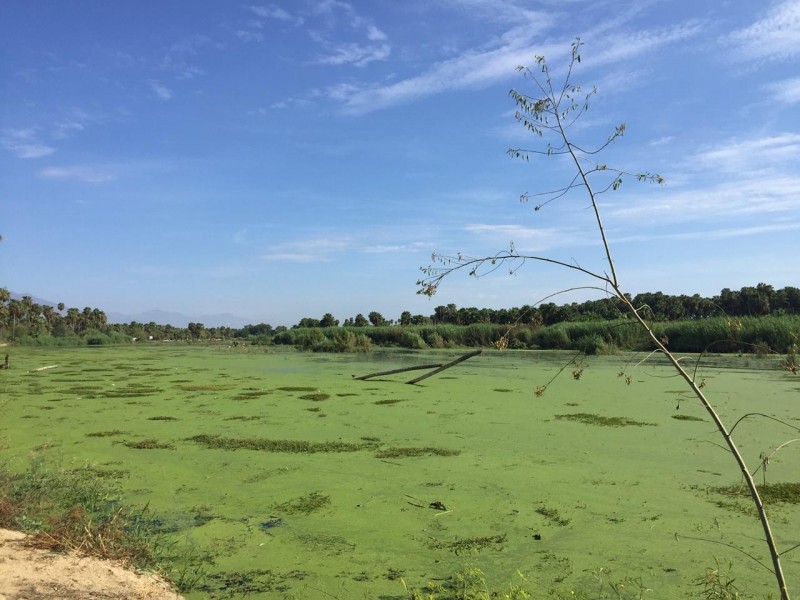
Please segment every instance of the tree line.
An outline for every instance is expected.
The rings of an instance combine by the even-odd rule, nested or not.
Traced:
[[[101,309],[89,307],[80,308],[35,303],[31,296],[14,299],[6,288],[0,288],[0,338],[45,344],[63,342],[98,344],[153,340],[206,340],[211,339],[265,341],[285,332],[290,328],[263,323],[247,325],[241,328],[222,327],[207,327],[201,323],[190,322],[186,328],[154,323],[108,324],[106,315]],[[375,310],[365,316],[360,313],[341,322],[328,312],[320,318],[303,317],[290,330],[343,328],[347,329],[426,326],[518,325],[533,328],[568,323],[617,320],[623,314],[619,299],[608,298],[557,305],[551,302],[538,305],[497,309],[470,307],[458,307],[454,304],[437,306],[429,316],[403,311],[397,320],[388,319]],[[659,292],[640,293],[630,299],[635,306],[643,308],[645,317],[654,322],[708,319],[715,316],[750,317],[800,315],[800,287],[775,288],[770,284],[760,283],[755,286],[746,286],[737,291],[725,287],[718,295],[708,298],[698,295],[670,295]]]

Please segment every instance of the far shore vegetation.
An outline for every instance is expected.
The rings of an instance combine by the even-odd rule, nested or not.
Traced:
[[[329,312],[318,318],[307,317],[290,327],[259,323],[237,328],[190,323],[186,328],[154,323],[109,324],[104,312],[96,308],[66,308],[61,302],[55,306],[35,303],[31,296],[14,297],[6,288],[0,288],[0,340],[26,346],[84,346],[172,341],[214,341],[260,345],[288,345],[303,350],[321,352],[365,352],[374,347],[396,347],[414,349],[492,346],[499,343],[511,349],[563,349],[595,354],[651,349],[648,341],[634,323],[625,317],[619,300],[611,298],[559,305],[548,303],[504,309],[446,306],[436,306],[432,315],[413,315],[406,310],[396,319],[388,319],[376,311],[339,321]],[[631,299],[634,306],[645,307],[659,337],[668,340],[670,350],[677,352],[742,352],[766,355],[772,353],[795,354],[798,341],[795,334],[800,328],[800,287],[778,288],[762,283],[736,291],[726,288],[711,298],[694,295],[669,295],[659,292],[638,294]]]

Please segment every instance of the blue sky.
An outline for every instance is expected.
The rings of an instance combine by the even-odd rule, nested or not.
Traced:
[[[506,156],[507,148],[538,145],[515,120],[510,87],[533,93],[514,68],[545,54],[556,75],[562,74],[575,36],[585,43],[574,81],[599,90],[575,135],[579,144],[601,143],[619,122],[627,123],[627,133],[601,160],[628,170],[658,172],[667,179],[664,187],[626,182],[617,193],[603,195],[601,206],[624,289],[634,294],[645,291],[710,295],[763,281],[779,287],[800,284],[800,1],[494,0],[286,0],[267,3],[205,1],[139,2],[12,0],[3,3],[0,20],[0,287],[71,305],[133,314],[155,308],[193,315],[228,312],[247,321],[289,325],[331,311],[339,320],[374,310],[394,319],[404,310],[429,315],[439,303],[498,308],[528,304],[582,280],[561,270],[527,265],[514,276],[498,274],[478,280],[459,275],[446,282],[432,300],[416,295],[416,281],[433,252],[487,255],[509,247],[599,269],[604,267],[583,196],[571,196],[538,212],[518,201],[520,194],[558,188],[570,174],[556,158],[516,161]],[[580,292],[556,301],[597,297]]]

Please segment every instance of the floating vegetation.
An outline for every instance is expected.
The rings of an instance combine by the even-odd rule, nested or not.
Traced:
[[[366,442],[380,443],[380,439],[379,437],[371,436],[362,436],[360,439]]]
[[[672,415],[672,418],[677,420],[686,421],[690,421],[703,422],[706,420],[705,419],[698,417],[690,415],[684,415],[680,414],[682,415]]]
[[[180,384],[182,385],[175,386],[182,391],[189,392],[216,392],[229,390],[233,386],[216,384],[194,384],[190,385]]]
[[[593,425],[613,427],[634,426],[656,426],[656,423],[643,422],[637,421],[623,417],[608,417],[600,415],[587,413],[575,413],[573,414],[566,414],[554,415],[556,419],[574,421],[589,425]]]
[[[275,510],[289,514],[309,514],[318,511],[331,504],[330,496],[321,494],[317,492],[312,492],[308,494],[287,502],[275,505]]]
[[[235,400],[246,400],[255,399],[272,394],[274,392],[267,390],[252,389],[248,389],[234,395],[232,399]]]
[[[535,512],[547,518],[551,522],[560,526],[565,526],[570,523],[570,519],[566,519],[561,517],[557,509],[549,508],[545,506],[542,506],[535,509]]]
[[[433,549],[442,549],[450,551],[457,555],[468,553],[478,553],[487,548],[504,544],[507,540],[507,534],[497,534],[499,535],[467,538],[457,538],[452,541],[434,541],[428,546]]]
[[[460,454],[460,450],[455,450],[446,448],[432,447],[390,447],[376,452],[376,458],[400,458],[426,456],[455,456]]]
[[[227,417],[223,420],[230,421],[244,421],[259,420],[264,417],[257,415],[251,415],[247,416],[243,415],[238,415],[236,416]]]
[[[280,387],[276,389],[280,391],[291,392],[311,392],[320,391],[315,387],[304,387],[289,386],[285,387]]]
[[[131,441],[123,441],[122,444],[133,449],[168,449],[172,450],[175,449],[173,444],[161,442],[154,439],[147,439],[135,442]]]
[[[85,435],[88,437],[109,437],[128,434],[129,432],[121,430],[116,429],[114,430],[100,431],[88,433]]]
[[[800,482],[780,482],[778,483],[767,483],[756,486],[763,503],[766,504],[800,504]],[[748,499],[750,498],[749,492],[744,485],[731,486],[713,487],[711,491],[730,497]]]
[[[495,388],[492,390],[496,392],[505,393],[511,392],[514,390],[507,388]]]
[[[393,405],[402,402],[407,401],[407,399],[385,399],[383,400],[379,400],[374,402],[373,404],[378,405]]]
[[[302,396],[298,397],[303,400],[308,400],[317,402],[326,400],[330,398],[330,394],[322,393],[318,392],[318,393],[302,395]]]
[[[163,392],[160,388],[135,384],[131,384],[127,386],[118,388],[107,389],[97,394],[97,396],[107,398],[133,398],[153,395]]]
[[[265,521],[264,521],[259,524],[259,528],[264,531],[273,528],[277,527],[283,524],[283,520],[279,517],[271,517]]]
[[[274,591],[286,592],[290,589],[286,581],[291,580],[302,580],[309,574],[301,571],[294,571],[284,574],[279,574],[269,570],[252,570],[241,572],[229,572],[207,575],[207,583],[201,588],[205,591],[213,591],[225,592],[225,598],[240,597],[248,597],[253,594],[259,594]]]
[[[274,440],[259,438],[224,438],[217,435],[201,434],[188,438],[184,440],[197,443],[211,449],[217,449],[234,450],[243,449],[273,452],[293,453],[352,452],[374,447],[374,444],[361,443],[357,444],[336,441],[326,442],[312,442],[301,440]]]
[[[175,421],[179,420],[178,418],[171,416],[156,416],[152,417],[148,417],[148,420],[159,421]]]

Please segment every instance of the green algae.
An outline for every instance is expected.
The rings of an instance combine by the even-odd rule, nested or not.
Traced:
[[[595,590],[599,569],[613,570],[616,578],[641,577],[656,597],[688,597],[710,559],[707,543],[675,539],[675,534],[727,540],[751,553],[762,554],[757,521],[743,511],[720,509],[709,498],[747,506],[747,499],[709,491],[736,479],[737,473],[711,429],[675,421],[676,383],[667,367],[649,363],[633,373],[631,386],[615,376],[631,357],[586,357],[581,378],[558,377],[540,398],[533,393],[562,367],[565,353],[490,352],[451,371],[452,378],[432,378],[413,388],[393,382],[355,382],[350,375],[447,360],[454,351],[394,352],[380,349],[363,356],[308,355],[287,350],[251,351],[210,346],[150,345],[90,350],[13,348],[13,368],[0,375],[2,461],[22,466],[31,454],[77,468],[91,463],[98,478],[112,478],[124,501],[161,514],[172,543],[196,546],[207,576],[188,596],[189,600],[245,596],[256,598],[407,598],[400,576],[411,589],[464,570],[466,560],[481,567],[491,589],[505,589],[519,569],[539,590]],[[796,381],[745,367],[733,357],[722,357],[702,373],[709,394],[727,423],[754,409],[789,423],[796,417]],[[767,420],[747,419],[735,429],[754,467],[782,441],[783,430]],[[735,573],[754,593],[771,585],[770,577],[733,550],[714,547],[716,557],[735,563]],[[800,468],[800,453],[791,446],[772,457],[766,483],[795,480]],[[798,504],[775,500],[769,504],[778,516],[773,529],[786,537],[800,516]],[[313,494],[329,500],[316,511],[278,511]],[[563,420],[564,406],[579,405],[594,422]],[[315,404],[292,401],[305,394],[331,394],[323,412]],[[702,409],[680,395],[681,414],[702,417]],[[616,417],[649,427],[603,424]],[[800,565],[787,563],[790,581],[800,578]],[[35,373],[28,372],[51,363],[69,366]],[[426,508],[433,500],[448,506],[446,513]],[[408,504],[407,495],[423,498],[422,509]],[[479,544],[498,535],[505,540]],[[278,518],[280,526],[261,528]]]

